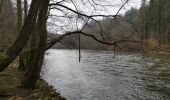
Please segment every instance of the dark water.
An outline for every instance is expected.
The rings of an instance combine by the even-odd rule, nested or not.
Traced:
[[[42,76],[48,83],[52,85],[60,91],[61,95],[65,97],[69,100],[170,100],[170,60],[168,56],[163,56],[151,57],[147,55],[143,56],[142,54],[134,53],[117,53],[116,58],[113,58],[114,56],[113,52],[103,51],[92,51],[88,50],[86,51],[82,51],[82,58],[80,64],[78,61],[78,51],[74,50],[49,50],[45,58],[45,65],[42,71]]]

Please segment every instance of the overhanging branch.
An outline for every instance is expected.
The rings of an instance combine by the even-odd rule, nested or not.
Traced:
[[[46,49],[47,51],[49,49],[58,42],[60,42],[64,37],[75,34],[81,34],[85,36],[89,37],[102,44],[109,45],[114,45],[114,46],[119,48],[120,47],[116,44],[123,42],[132,42],[144,44],[142,43],[144,42],[140,41],[130,40],[124,39],[113,42],[114,43],[105,42],[95,37],[94,35],[90,34],[80,31],[75,31],[71,32],[67,32],[67,33],[62,35],[57,38],[53,39],[52,41],[47,44]]]

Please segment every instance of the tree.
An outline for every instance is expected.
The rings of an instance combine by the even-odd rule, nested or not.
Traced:
[[[169,15],[168,11],[170,2],[167,0],[150,0],[148,5],[146,5],[145,14],[147,15],[145,20],[143,18],[142,21],[147,21],[146,22],[146,28],[144,26],[140,28],[146,29],[146,33],[147,33],[149,37],[149,35],[154,35],[152,36],[156,37],[157,44],[168,44],[168,35],[169,29],[168,31],[169,24],[168,26],[169,22]],[[144,14],[143,13],[142,11],[143,7],[141,7],[140,10],[140,15]],[[140,21],[140,24],[142,24],[144,23]],[[142,18],[141,15],[140,18]]]
[[[22,27],[22,11],[21,0],[17,0],[17,30],[18,32],[16,33],[20,33],[20,31]]]
[[[50,48],[56,43],[60,41],[65,37],[74,34],[80,34],[91,38],[95,40],[100,43],[108,45],[113,45],[116,47],[120,47],[116,44],[122,42],[136,42],[125,39],[120,40],[112,42],[113,43],[103,41],[103,39],[100,39],[96,37],[92,34],[89,34],[83,31],[85,25],[86,26],[92,20],[96,22],[100,28],[100,33],[102,38],[103,38],[101,23],[96,19],[101,18],[106,18],[108,17],[117,19],[116,18],[120,11],[128,1],[129,0],[125,0],[118,10],[116,14],[112,15],[98,14],[91,13],[90,15],[88,12],[82,13],[83,9],[77,7],[80,5],[72,0],[68,1],[63,0],[56,2],[58,1],[53,1],[53,2],[49,4],[49,0],[32,0],[28,15],[27,15],[21,30],[16,40],[12,46],[8,49],[4,56],[0,58],[0,71],[2,71],[19,55],[24,47],[28,42],[29,38],[34,41],[29,41],[36,43],[33,45],[31,44],[29,49],[28,52],[30,52],[28,64],[27,62],[27,68],[24,80],[23,79],[23,84],[24,88],[29,89],[33,89],[35,86],[36,81],[39,77],[39,73],[40,73],[43,62],[44,55],[46,50]],[[66,33],[52,40],[47,43],[47,27],[46,25],[48,16],[46,15],[53,16],[58,16],[56,17],[60,19],[61,18],[72,20],[76,23],[74,25],[70,24],[70,26],[74,26],[72,30],[74,31],[67,30]],[[98,6],[102,8],[106,7],[106,4],[100,4],[99,2],[93,1],[92,2],[92,3],[88,1],[88,3],[93,5],[95,5],[91,7],[93,8],[92,12],[98,8]],[[57,13],[57,15],[51,15],[50,11],[52,10],[57,10],[61,14]],[[72,8],[64,4],[68,4],[67,3],[73,4],[74,8]],[[79,3],[81,3],[86,6],[85,1],[83,0]],[[83,23],[82,26],[81,24],[77,22],[79,22]],[[57,25],[61,28],[63,26]],[[59,20],[54,20],[57,21],[61,21]],[[80,29],[79,26],[80,26],[82,27]],[[63,22],[59,23],[62,24]],[[109,5],[112,6],[114,5]],[[102,9],[97,9],[100,10]],[[80,43],[80,38],[79,41]]]
[[[146,4],[146,0],[142,0],[142,4],[140,10],[140,18],[139,16],[140,22],[140,29],[142,33],[141,37],[142,37],[143,40],[145,40],[147,35],[145,34],[147,34],[146,29],[146,22],[147,22],[146,18],[147,20],[146,15],[147,8]]]
[[[27,0],[24,0],[24,20],[26,20],[26,18],[28,11],[28,5]]]
[[[26,44],[28,40],[33,28],[33,24],[35,23],[37,15],[38,9],[39,0],[33,0],[30,7],[29,13],[25,22],[22,28],[22,29],[19,34],[15,42],[14,43],[0,59],[0,72],[4,70],[19,54],[22,50],[23,48]]]
[[[17,33],[20,33],[22,26],[22,7],[21,0],[17,0]],[[24,58],[22,54],[20,54],[19,57],[19,69],[21,70],[25,70],[24,65]]]
[[[24,71],[26,70],[26,65],[29,58],[29,53],[21,53],[19,56],[19,68],[17,69]],[[27,0],[24,0],[24,9],[23,7],[24,11],[24,20],[25,22],[26,20],[28,9],[28,7]],[[18,20],[21,20],[20,21],[21,23],[23,19],[21,16],[20,19],[19,18],[19,17],[18,15]],[[27,49],[29,45],[29,43],[27,43],[27,45],[23,48],[26,49]],[[16,11],[22,15],[22,10],[21,13],[18,9],[18,11]],[[23,8],[20,6],[18,6],[22,8],[19,9],[21,9]],[[22,28],[22,25],[21,26]]]
[[[126,12],[124,17],[126,21],[133,25],[135,31],[138,31],[139,25],[139,10],[135,8],[132,7],[131,9]]]
[[[46,0],[42,2],[41,3],[39,6],[39,11],[37,23],[35,23],[35,26],[37,29],[36,28],[33,34],[35,36],[32,36],[32,40],[35,41],[34,48],[37,48],[33,50],[32,50],[30,54],[29,63],[27,67],[29,67],[27,71],[26,72],[25,78],[23,82],[23,84],[24,88],[28,89],[32,89],[35,88],[35,84],[40,75],[39,76],[41,69],[42,65],[44,56],[46,50],[47,36],[47,30],[46,26],[47,16],[47,12],[48,8],[49,0]],[[39,36],[36,36],[37,35]]]

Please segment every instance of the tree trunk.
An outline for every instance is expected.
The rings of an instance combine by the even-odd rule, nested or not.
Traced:
[[[32,71],[34,71],[34,69],[37,57],[37,49],[39,41],[39,40],[38,36],[39,37],[37,33],[37,26],[38,26],[36,22],[34,25],[34,29],[35,28],[33,33],[31,35],[29,43],[29,48],[33,48],[32,50],[28,52],[29,54],[29,58],[27,63],[26,61],[26,72],[24,76],[24,79],[22,83],[22,87],[28,89],[34,88],[35,82],[31,81],[34,80],[36,80],[33,74],[37,73]]]
[[[17,0],[17,32],[20,33],[22,26],[22,9],[21,0]],[[25,70],[24,61],[24,56],[25,55],[21,54],[19,56],[19,70],[23,70],[24,71]]]
[[[3,0],[1,0],[0,3],[0,15],[2,11],[3,1]]]
[[[33,43],[38,43],[37,48],[32,50],[30,54],[32,55],[30,55],[30,59],[29,63],[30,62],[28,66],[28,70],[26,72],[25,77],[23,81],[23,88],[28,89],[34,89],[35,87],[36,82],[40,75],[39,76],[43,62],[43,60],[46,48],[47,38],[47,29],[46,27],[47,15],[49,0],[45,0],[41,2],[39,9],[39,13],[38,17],[37,28],[34,34],[36,38],[32,37],[33,41],[36,41]],[[33,46],[32,43],[31,45]]]
[[[165,34],[166,32],[165,39],[166,37],[165,42],[166,46],[168,43],[168,0],[166,0],[166,6],[165,4],[166,8],[166,12],[164,13],[166,13],[165,18],[166,16],[166,24],[165,22],[166,26],[165,24],[166,28]]]
[[[29,52],[24,52],[24,53],[22,53],[19,55],[19,70],[25,71],[26,70],[26,65],[29,58]],[[28,12],[28,5],[27,5],[27,0],[24,0],[24,21],[26,21],[27,13]],[[25,46],[25,48],[28,48],[29,44],[28,42],[27,45]],[[22,17],[20,17],[21,22],[22,21]],[[22,12],[19,13],[22,14]],[[21,7],[22,8],[22,7]],[[19,11],[18,11],[19,12]],[[18,17],[19,18],[19,17]],[[19,20],[19,19],[18,19]]]
[[[16,58],[22,50],[23,48],[26,44],[28,40],[31,33],[32,33],[32,29],[34,28],[33,26],[36,20],[37,16],[39,1],[40,0],[32,0],[32,1],[28,15],[26,20],[23,26],[21,31],[13,45],[10,47],[4,55],[4,56],[0,58],[0,72],[1,72]]]
[[[22,11],[21,0],[17,0],[17,29],[18,33],[20,33],[22,26]]]
[[[28,11],[28,7],[27,0],[24,0],[24,20],[26,20],[26,18]]]

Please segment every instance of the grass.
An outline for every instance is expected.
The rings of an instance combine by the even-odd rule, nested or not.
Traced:
[[[57,91],[52,88],[54,87],[47,85],[49,84],[44,81],[45,80],[39,79],[36,85],[36,89],[34,90],[25,90],[21,88],[21,82],[24,73],[21,71],[17,70],[18,66],[18,62],[16,59],[9,67],[2,72],[0,74],[0,100],[66,100],[65,98],[61,97],[59,93],[55,92]]]

